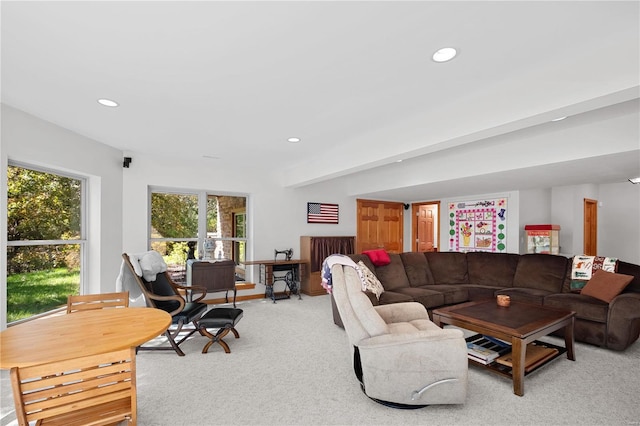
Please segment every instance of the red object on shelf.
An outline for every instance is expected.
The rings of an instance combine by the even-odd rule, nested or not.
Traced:
[[[548,224],[543,224],[539,225],[525,225],[525,230],[561,230],[560,225]]]

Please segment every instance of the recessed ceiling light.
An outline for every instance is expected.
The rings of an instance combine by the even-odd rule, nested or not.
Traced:
[[[297,143],[301,141],[301,139],[296,137],[292,137],[287,139],[289,141],[287,142],[293,143]]]
[[[104,98],[100,99],[98,99],[98,103],[104,106],[111,107],[118,107],[119,105],[118,103],[112,100]]]
[[[554,122],[561,121],[567,118],[567,116],[562,116],[564,117],[559,117],[550,121]]]
[[[445,47],[440,49],[433,54],[432,59],[436,62],[446,62],[454,58],[457,54],[457,50],[454,48],[449,47]]]
[[[636,184],[640,184],[640,177],[635,177],[637,178],[632,178],[628,179],[631,183]]]

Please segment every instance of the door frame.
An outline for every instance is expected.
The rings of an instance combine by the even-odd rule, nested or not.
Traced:
[[[416,217],[420,206],[429,205],[435,205],[437,208],[437,216],[436,221],[434,225],[437,231],[435,234],[436,238],[434,242],[436,243],[435,251],[441,251],[441,234],[440,230],[441,212],[441,200],[436,200],[432,201],[428,201],[422,202],[412,203],[412,210],[411,227],[412,231],[411,240],[411,251],[417,251],[417,245],[418,233],[417,222]]]

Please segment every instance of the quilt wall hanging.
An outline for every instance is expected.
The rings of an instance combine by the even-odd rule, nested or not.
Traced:
[[[496,199],[478,200],[449,203],[449,251],[458,251],[462,252],[473,251],[506,252],[507,198],[498,198]]]

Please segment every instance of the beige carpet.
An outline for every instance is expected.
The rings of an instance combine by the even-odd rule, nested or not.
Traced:
[[[370,400],[362,393],[354,376],[344,331],[332,323],[329,296],[303,296],[303,300],[253,301],[237,304],[245,313],[237,328],[241,337],[237,340],[230,334],[226,339],[232,352],[226,355],[218,345],[212,346],[208,354],[199,353],[207,340],[199,335],[181,345],[187,355],[181,358],[171,352],[140,352],[138,356],[138,420],[139,425],[388,425],[540,425],[638,425],[640,418],[640,342],[621,353],[577,343],[575,363],[562,357],[525,378],[525,396],[514,396],[510,380],[470,367],[468,398],[466,404],[457,406],[431,406],[416,410],[400,410],[384,407]],[[2,371],[2,425],[14,424],[7,371]],[[560,345],[561,339],[547,338]]]

